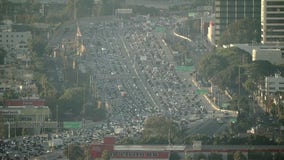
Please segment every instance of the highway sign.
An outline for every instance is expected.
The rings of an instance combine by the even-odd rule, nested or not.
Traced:
[[[156,27],[155,30],[156,32],[160,32],[163,33],[167,30],[166,29],[165,27],[158,26],[160,27]]]
[[[232,123],[236,123],[237,121],[237,119],[235,118],[231,118],[230,121]]]
[[[188,58],[185,59],[186,64],[191,64],[192,63],[192,59]]]
[[[67,122],[63,122],[63,128],[70,129],[76,129],[81,128],[81,122],[75,122],[65,121]]]
[[[175,70],[176,68],[176,71],[185,72],[192,72],[196,69],[195,68],[194,66],[176,66]]]
[[[197,89],[196,92],[196,94],[201,95],[208,94],[208,90],[206,89]]]

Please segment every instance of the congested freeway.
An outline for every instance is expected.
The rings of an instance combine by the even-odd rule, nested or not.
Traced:
[[[118,19],[113,19],[105,21],[100,21],[92,23],[86,22],[81,22],[80,26],[83,36],[83,41],[87,51],[84,57],[80,58],[81,70],[87,70],[92,72],[92,80],[98,97],[109,111],[108,126],[113,129],[120,128],[120,131],[127,131],[128,134],[134,134],[142,130],[145,118],[151,115],[165,115],[177,122],[184,122],[187,128],[190,128],[190,133],[194,134],[203,132],[209,135],[221,133],[227,124],[220,123],[216,121],[216,117],[212,116],[213,110],[208,103],[201,96],[196,94],[196,87],[191,83],[190,76],[181,78],[175,70],[176,63],[173,59],[172,52],[163,39],[165,34],[154,29],[162,26],[169,30],[174,28],[176,17],[160,18],[152,19],[146,16],[139,16],[128,20]]]

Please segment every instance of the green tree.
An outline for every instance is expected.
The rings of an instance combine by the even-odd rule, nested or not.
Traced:
[[[99,107],[99,106],[92,103],[86,103],[84,104],[85,112],[85,118],[91,120],[95,121],[99,121],[104,120],[107,116],[107,111],[105,107]],[[104,106],[106,105],[101,105]],[[97,102],[96,100],[95,102]]]
[[[238,151],[234,153],[233,156],[233,160],[246,160],[247,158],[241,153],[243,152]]]
[[[283,160],[284,158],[284,154],[280,152],[277,152],[277,154],[276,152],[274,156],[273,154],[273,159],[276,160]]]
[[[171,152],[170,155],[170,160],[180,160],[181,158],[179,154],[177,153],[179,152]]]
[[[173,142],[178,132],[177,124],[176,124],[171,120],[163,116],[152,116],[147,119],[144,124],[144,129],[142,135],[143,133],[144,142],[149,143],[154,142],[158,143],[157,142],[165,144],[168,143],[175,143]]]
[[[78,17],[82,17],[91,16],[93,4],[95,2],[92,0],[83,0],[85,1],[79,0],[68,0],[63,12],[64,17],[71,19],[74,19],[74,12],[76,12],[77,19]]]
[[[222,34],[220,38],[219,45],[235,43],[252,43],[252,41],[256,41],[259,42],[261,33],[260,32],[260,22],[256,20],[252,19],[241,19],[243,20],[239,20],[234,23],[230,24],[227,28]]]
[[[207,159],[206,155],[205,155],[202,153],[201,153],[197,156],[197,160],[206,160]]]
[[[206,145],[213,144],[213,140],[212,138],[205,135],[199,134],[195,134],[197,135],[191,135],[185,138],[185,144],[192,144],[194,140],[195,141],[202,141],[202,144]]]
[[[247,91],[250,93],[252,93],[257,90],[257,86],[256,82],[255,82],[251,79],[247,79],[244,84],[244,87],[246,90]]]
[[[270,145],[274,145],[274,142],[272,141],[267,137],[260,135],[250,135],[252,136],[248,137],[248,143],[254,145],[264,145],[262,144]]]
[[[140,143],[143,144],[169,144],[168,137],[163,136],[159,135],[154,135],[156,136],[153,136],[149,137],[151,136],[145,137],[145,136],[141,138]]]
[[[185,160],[193,160],[192,156],[190,154],[186,153]]]
[[[257,151],[259,152],[255,151],[250,151],[252,152],[248,152],[248,159],[251,160],[257,160],[262,159],[269,160],[273,160],[273,157],[271,152],[263,152]]]
[[[0,136],[1,138],[5,136],[5,131],[4,126],[5,128],[3,117],[3,116],[0,112]]]
[[[0,65],[4,65],[5,61],[5,56],[6,58],[7,52],[2,48],[0,48]]]
[[[281,115],[279,118],[279,123],[284,126],[284,115]]]
[[[65,90],[63,95],[59,97],[59,112],[61,115],[67,112],[70,113],[75,117],[73,118],[79,118],[77,117],[81,114],[78,115],[78,113],[81,113],[83,104],[83,92],[82,88],[70,88]]]
[[[93,113],[89,115],[90,119],[94,120],[95,121],[100,121],[106,118],[107,116],[107,112],[105,108],[94,108],[96,109],[92,112],[89,113]]]
[[[0,3],[0,19],[3,20],[5,16],[6,17],[10,16],[12,15],[13,7],[14,9],[14,4],[8,0],[1,0]]]
[[[29,42],[28,47],[30,51],[34,52],[39,55],[43,55],[45,53],[46,45],[47,44],[45,39],[43,37],[39,36],[33,36],[33,37]]]
[[[240,84],[242,86],[239,82],[239,77],[241,77],[241,81],[240,82],[245,82],[245,81],[248,76],[244,74],[245,70],[243,66],[248,65],[250,62],[251,57],[248,53],[241,50],[237,48],[233,47],[234,48],[226,48],[228,49],[219,48],[215,49],[212,54],[207,54],[202,57],[201,58],[198,64],[197,69],[197,73],[206,81],[211,80],[212,83],[223,89],[228,88],[233,89],[231,90],[236,90]],[[239,68],[240,70],[240,75],[239,72]]]
[[[74,144],[70,144],[65,148],[64,153],[64,155],[70,160],[84,160],[85,158],[84,149],[79,145]]]
[[[274,73],[279,69],[268,61],[264,61],[258,60],[260,61],[254,61],[254,62],[249,64],[245,67],[247,72],[251,73],[250,74],[250,78],[255,82],[262,82],[265,76],[268,76]]]
[[[214,153],[210,153],[212,154],[208,155],[208,160],[223,160],[223,155],[222,154]]]
[[[62,17],[67,18],[64,20],[70,20],[74,19],[74,10],[75,12],[74,6],[77,4],[75,4],[77,0],[68,0],[66,5],[63,11],[62,12]]]
[[[136,146],[138,142],[134,140],[134,137],[125,137],[121,140],[120,140],[119,144],[126,145],[135,145],[136,143]]]
[[[80,0],[82,1],[78,1],[77,6],[77,16],[80,17],[90,17],[92,13],[92,9],[94,4],[94,0],[83,0],[85,1]]]
[[[87,159],[87,160],[91,159],[92,154],[91,156],[90,151],[90,145],[86,144],[82,145],[81,145],[84,152],[84,158],[85,156],[84,160]]]
[[[203,57],[202,58],[199,63],[198,70],[199,73],[202,73],[202,77],[204,77],[206,79],[210,79],[214,77],[217,73],[221,71],[228,66],[228,63],[225,58],[220,55],[216,54],[210,54]]]
[[[19,94],[14,90],[12,89],[8,89],[10,90],[5,90],[3,95],[3,99],[18,99],[19,98]]]
[[[105,149],[102,153],[102,157],[101,155],[102,160],[110,160],[111,156],[110,151],[106,150]]]
[[[39,78],[39,83],[41,87],[40,91],[41,90],[40,92],[43,94],[41,94],[44,98],[47,94],[47,92],[48,80],[46,75],[41,75],[40,80]]]

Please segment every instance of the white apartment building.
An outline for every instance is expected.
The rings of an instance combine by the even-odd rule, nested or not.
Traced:
[[[260,19],[261,9],[261,0],[216,0],[214,1],[215,7],[215,21],[214,25],[215,29],[215,42],[218,43],[222,34],[226,30],[227,26],[239,20],[248,18],[250,19],[254,19],[258,20]]]
[[[276,46],[257,45],[250,44],[231,44],[229,45],[222,46],[226,48],[228,47],[237,47],[251,54],[252,58],[252,61],[257,61],[262,60],[269,61],[271,64],[276,65],[280,65],[284,64],[284,49],[278,48],[276,48]]]
[[[262,44],[271,45],[279,45],[283,46],[284,44],[284,1],[282,0],[262,0],[261,3],[261,24],[262,40]]]
[[[275,74],[275,76],[273,76],[265,77],[265,95],[269,95],[274,93],[277,92],[284,92],[284,77],[283,77],[279,74]]]
[[[271,63],[275,65],[279,65],[284,64],[284,51],[282,49],[278,48],[264,48],[258,47],[260,48],[254,48],[252,51],[252,61],[263,60],[269,61]]]
[[[15,50],[17,50],[25,52],[28,50],[28,41],[32,39],[32,35],[30,31],[25,31],[27,32],[0,32],[0,47],[1,47],[8,51]]]

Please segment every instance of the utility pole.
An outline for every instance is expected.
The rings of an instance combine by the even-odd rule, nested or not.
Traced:
[[[241,81],[240,74],[240,66],[238,66],[238,82],[239,80],[238,89],[238,95],[237,108],[238,112],[240,112],[240,108],[239,105],[240,101],[239,103],[240,99],[240,85]]]
[[[58,105],[56,105],[56,119],[57,123],[56,132],[58,134],[59,127],[58,114]]]
[[[83,104],[82,108],[83,106],[82,111],[82,118],[83,128],[85,128],[85,87],[83,87]]]
[[[73,10],[74,14],[73,12],[74,16],[73,14],[74,18],[73,16],[75,22],[77,19],[77,10],[76,6],[77,0],[74,0],[73,3],[74,7],[73,5]]]
[[[172,120],[172,112],[171,108],[169,108],[170,116],[170,125],[168,131],[168,143],[170,147],[172,145],[171,140],[171,134]]]
[[[6,123],[8,126],[8,139],[10,139],[11,135],[10,131],[11,127],[10,125],[11,125],[9,121],[6,122]]]

